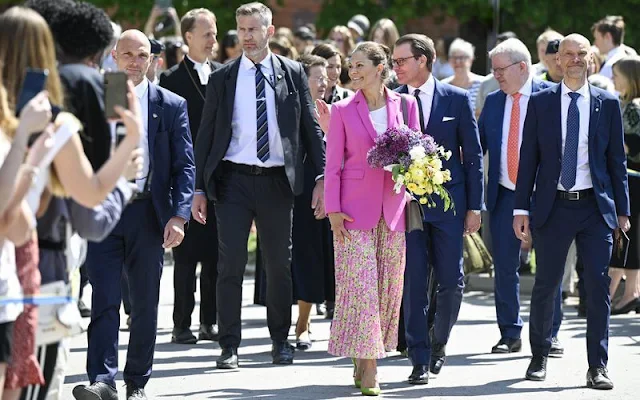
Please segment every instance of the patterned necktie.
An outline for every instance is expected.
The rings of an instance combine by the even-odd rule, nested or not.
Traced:
[[[419,113],[419,117],[421,129],[423,133],[425,129],[425,124],[423,110],[423,109],[420,97],[419,99],[420,89],[416,89],[413,94],[415,97],[418,105]],[[405,121],[405,125],[407,122],[409,121]]]
[[[518,92],[512,96],[513,98],[513,103],[511,112],[507,148],[507,163],[509,180],[515,184],[517,179],[519,160],[520,115],[520,105],[519,101],[522,94]]]
[[[578,147],[580,124],[580,116],[577,101],[581,94],[574,92],[570,92],[571,101],[568,109],[567,118],[567,127],[561,173],[560,182],[566,191],[570,191],[575,184],[576,180]]]
[[[256,88],[256,107],[257,129],[257,155],[260,161],[265,162],[270,158],[269,147],[268,122],[267,115],[266,99],[265,78],[261,70],[261,64],[256,64],[255,84]]]

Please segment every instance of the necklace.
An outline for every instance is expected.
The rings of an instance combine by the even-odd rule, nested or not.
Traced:
[[[183,57],[182,63],[183,63],[188,74],[193,84],[203,101],[205,101],[205,97],[201,90],[200,85],[197,84]]]

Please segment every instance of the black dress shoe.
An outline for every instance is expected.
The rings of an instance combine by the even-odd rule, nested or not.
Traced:
[[[335,302],[333,301],[326,301],[325,308],[325,312],[324,316],[326,318],[324,319],[333,320],[334,314]]]
[[[118,400],[117,390],[113,387],[105,383],[101,382],[95,382],[89,386],[81,385],[74,387],[72,393],[75,399],[80,400]]]
[[[552,357],[557,358],[561,358],[564,354],[564,349],[557,337],[553,337],[551,341],[551,347],[549,352],[549,356]]]
[[[619,315],[626,314],[632,311],[636,311],[637,314],[638,312],[638,307],[640,307],[640,298],[636,298],[619,308],[612,309],[611,311],[611,315]]]
[[[135,386],[128,384],[127,385],[126,392],[127,400],[147,400],[147,397],[144,391],[144,389],[135,387]]]
[[[548,357],[544,356],[535,356],[535,354],[532,358],[526,373],[525,379],[533,381],[544,381],[546,378],[547,367],[547,363]]]
[[[284,365],[289,365],[293,363],[295,348],[290,345],[288,341],[277,342],[273,341],[272,348],[271,352],[273,360],[273,364]]]
[[[522,345],[521,339],[501,338],[499,342],[493,347],[491,352],[494,354],[501,354],[512,353],[521,351]]]
[[[432,351],[430,359],[430,372],[438,376],[446,360],[446,356],[445,351],[446,346],[442,344],[436,342],[432,342]]]
[[[224,347],[221,354],[217,359],[216,364],[218,369],[237,369],[239,364],[238,363],[238,355],[237,348],[231,347]]]
[[[91,309],[88,307],[86,305],[82,300],[79,300],[78,303],[78,309],[81,316],[81,317],[86,318],[92,317],[91,316]]]
[[[589,368],[587,375],[587,387],[589,388],[601,390],[609,390],[613,389],[613,383],[608,377],[606,368],[602,367],[598,367],[594,368]]]
[[[178,344],[196,344],[197,340],[196,338],[189,329],[180,330],[174,327],[172,334],[171,342]]]
[[[217,324],[209,325],[201,324],[199,330],[198,336],[198,340],[202,340],[217,341],[219,340],[219,333]]]
[[[414,366],[411,374],[408,379],[408,383],[414,385],[424,385],[428,384],[429,376],[429,371],[427,365],[418,365]]]

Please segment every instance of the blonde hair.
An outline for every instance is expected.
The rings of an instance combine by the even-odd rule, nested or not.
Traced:
[[[24,75],[27,68],[48,70],[47,87],[50,103],[61,106],[64,104],[62,85],[57,70],[54,41],[50,30],[45,20],[36,12],[30,9],[22,7],[12,7],[0,16],[0,61],[5,65],[2,69],[2,76],[6,86],[7,103],[10,110],[15,110],[17,98],[23,83]],[[49,189],[53,195],[62,197],[67,196],[58,177],[54,165],[50,169]],[[6,134],[12,137],[16,130],[8,130]]]
[[[2,71],[2,64],[0,61],[0,132],[5,140],[13,136],[18,125],[18,120],[14,116],[8,103],[7,92],[3,84],[1,69]]]
[[[637,98],[640,98],[640,56],[627,56],[622,58],[613,64],[613,69],[627,80],[627,84],[628,86],[626,92],[620,96],[623,103],[627,103]]]

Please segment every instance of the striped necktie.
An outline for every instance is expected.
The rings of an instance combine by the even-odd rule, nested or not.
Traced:
[[[270,158],[269,146],[268,123],[266,98],[265,77],[261,70],[261,64],[255,64],[256,70],[255,78],[256,94],[256,107],[257,129],[257,157],[264,163]]]

